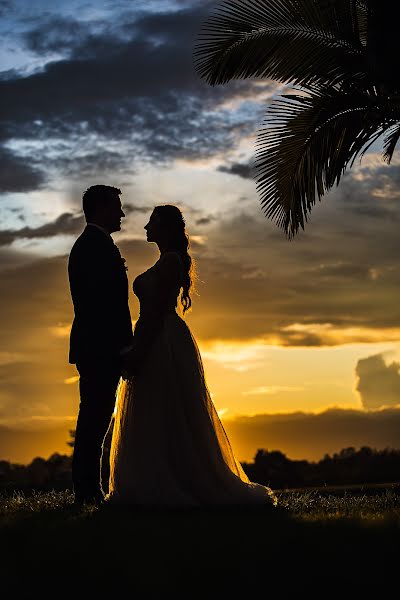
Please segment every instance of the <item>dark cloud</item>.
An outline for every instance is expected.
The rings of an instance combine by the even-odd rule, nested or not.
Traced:
[[[0,16],[2,16],[4,15],[12,8],[13,0],[0,0]]]
[[[62,234],[73,234],[81,231],[84,226],[84,219],[81,215],[77,215],[70,213],[63,213],[56,219],[54,221],[35,228],[27,226],[17,230],[0,230],[0,246],[6,246],[18,239],[24,239],[47,238]]]
[[[254,179],[255,175],[254,168],[252,163],[231,163],[233,164],[220,166],[216,169],[219,171],[238,176],[245,179]]]
[[[80,233],[83,229],[85,225],[85,220],[83,214],[63,213],[53,221],[37,227],[31,227],[27,226],[16,230],[0,230],[0,246],[7,246],[16,240],[25,239],[33,239],[54,237],[58,235],[75,234]],[[128,202],[129,203],[123,203],[123,207],[125,214],[140,213],[150,213],[153,207],[136,205]]]
[[[0,137],[41,141],[45,147],[50,138],[64,139],[67,144],[78,144],[94,134],[102,145],[109,139],[125,142],[124,150],[115,152],[105,148],[103,152],[87,151],[84,156],[63,153],[62,157],[42,155],[42,159],[68,176],[93,173],[95,168],[122,171],[128,168],[132,171],[137,161],[155,160],[161,162],[183,157],[187,159],[210,156],[231,146],[239,132],[245,133],[254,129],[255,115],[245,114],[241,119],[219,111],[218,107],[227,99],[239,97],[252,97],[257,89],[252,81],[240,81],[213,89],[198,78],[194,72],[192,54],[194,38],[208,6],[170,13],[135,16],[127,14],[120,24],[105,25],[100,31],[90,31],[89,25],[70,19],[54,18],[27,33],[25,39],[30,49],[42,54],[53,52],[65,53],[64,58],[46,64],[43,70],[27,76],[10,77],[0,82],[0,94],[3,104],[0,125]]]
[[[380,450],[387,448],[400,448],[400,410],[393,409],[365,412],[359,410],[331,409],[318,414],[300,413],[285,414],[245,416],[230,420],[224,420],[224,425],[239,459],[249,461],[253,460],[257,449],[280,450],[292,459],[320,460],[326,453],[331,454],[338,452],[343,448],[368,446]]]
[[[54,53],[60,53],[69,56],[78,50],[85,40],[90,40],[91,36],[91,30],[90,23],[79,21],[70,17],[63,17],[57,16],[40,23],[32,29],[25,32],[22,38],[28,50],[39,55],[46,55]]]
[[[320,283],[324,282],[330,284],[336,281],[343,281],[347,279],[353,281],[361,281],[366,280],[370,281],[370,270],[366,264],[362,265],[356,264],[348,261],[344,262],[323,264],[323,263],[309,269],[310,276]]]
[[[357,235],[357,222],[354,217],[363,218],[368,225],[380,228],[389,220],[399,220],[400,213],[398,209],[400,198],[399,186],[400,182],[400,164],[387,165],[382,159],[381,164],[369,164],[367,154],[363,163],[357,169],[357,177],[353,176],[357,168],[350,169],[346,172],[339,185],[321,200],[323,204],[329,201],[335,202],[344,217],[351,216],[347,221],[343,220],[342,227],[349,232],[355,229],[354,234]]]
[[[42,187],[46,180],[44,172],[35,166],[29,158],[29,165],[26,159],[16,156],[9,150],[0,146],[0,193],[27,192]]]
[[[206,216],[208,217],[203,217],[195,221],[196,225],[201,226],[208,225],[212,223],[215,219],[215,217],[211,216]]]
[[[101,173],[102,177],[110,176],[115,177],[115,174],[130,173],[131,176],[135,173],[134,162],[134,149],[132,148],[125,152],[121,151],[112,151],[105,148],[98,148],[94,151],[83,140],[81,144],[77,143],[77,152],[70,152],[66,151],[59,157],[51,159],[52,172],[62,173],[65,178],[77,180],[88,179]],[[89,147],[85,152],[85,145]]]
[[[123,209],[126,214],[137,213],[144,213],[142,214],[148,213],[150,214],[154,207],[152,206],[141,206],[130,203],[123,203]]]
[[[400,363],[394,362],[386,365],[383,354],[377,354],[358,361],[355,372],[358,379],[356,388],[359,393],[364,408],[369,409],[376,409],[385,406],[400,405]]]
[[[43,71],[11,81],[2,82],[2,96],[4,104],[3,119],[47,118],[68,116],[71,122],[102,115],[102,106],[110,102],[123,106],[125,99],[160,97],[169,89],[181,94],[199,94],[210,99],[224,98],[233,94],[220,87],[216,93],[211,93],[210,87],[199,81],[193,70],[192,57],[192,38],[198,27],[200,12],[181,11],[180,13],[147,16],[123,26],[131,34],[124,39],[115,34],[101,33],[93,35],[86,32],[86,27],[72,21],[57,19],[55,33],[55,38],[59,39],[57,32],[65,29],[69,45],[75,48],[70,59],[60,60],[47,64]],[[39,40],[47,37],[46,48],[54,26],[54,20],[27,35]],[[249,83],[243,83],[233,87],[233,91],[249,89]],[[76,44],[70,39],[75,36]]]
[[[87,91],[79,89],[79,81],[73,81],[79,74],[80,66],[71,68],[71,80],[68,84],[68,75],[59,74],[62,82],[58,82],[58,74],[48,86],[34,80],[29,83],[29,90],[16,90],[15,94],[27,96],[27,104],[11,111],[0,124],[0,135],[44,142],[53,137],[64,139],[66,143],[75,144],[81,139],[85,141],[90,134],[96,136],[98,143],[107,145],[107,140],[118,140],[125,143],[124,154],[104,150],[96,155],[92,153],[85,159],[93,164],[104,156],[111,168],[115,167],[122,171],[129,160],[132,167],[139,160],[169,161],[175,158],[190,158],[207,157],[232,146],[236,136],[242,128],[244,133],[254,129],[254,119],[247,116],[239,126],[224,113],[202,114],[207,107],[201,94],[181,93],[172,85],[160,83],[159,90],[146,90],[144,98],[128,90],[121,90],[111,81],[105,92],[98,88],[100,75],[93,74],[90,66],[82,78],[84,87],[89,86]],[[66,174],[71,173],[70,164],[74,157],[60,160],[65,163]],[[222,100],[228,93],[220,90],[214,94]],[[81,157],[77,156],[75,171],[80,170]],[[17,101],[11,92],[7,101],[11,103]],[[132,87],[137,88],[130,75],[126,74]],[[63,91],[64,84],[70,85],[71,89]],[[93,76],[96,80],[90,88],[90,81]],[[58,98],[63,105],[65,99],[65,106],[57,106]],[[51,95],[51,106],[47,103]]]
[[[114,8],[114,18],[110,20],[105,20],[101,18],[83,21],[70,17],[51,16],[43,20],[32,29],[24,33],[23,40],[29,50],[40,55],[47,55],[51,53],[61,53],[78,58],[97,57],[109,52],[111,48],[118,48],[125,43],[134,39],[139,40],[149,41],[157,47],[173,46],[179,49],[183,46],[192,48],[203,19],[208,13],[213,2],[209,0],[202,0],[202,2],[186,2],[177,10],[173,10],[171,6],[156,12],[132,9],[132,3],[126,3],[126,10],[121,4]]]

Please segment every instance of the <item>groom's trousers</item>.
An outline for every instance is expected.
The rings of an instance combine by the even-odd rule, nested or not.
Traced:
[[[72,476],[75,498],[78,502],[87,501],[93,499],[98,500],[102,499],[101,472],[101,465],[102,445],[113,415],[116,398],[116,392],[120,377],[120,369],[119,365],[107,363],[85,363],[76,363],[80,378],[79,384],[80,392],[80,403],[76,428],[72,464]]]

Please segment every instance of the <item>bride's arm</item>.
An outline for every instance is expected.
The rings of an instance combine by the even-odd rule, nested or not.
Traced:
[[[166,314],[169,308],[168,303],[174,290],[178,289],[179,285],[182,280],[183,270],[181,258],[177,252],[167,252],[160,260],[157,266],[157,287],[150,307],[145,313],[141,313],[134,329],[134,336],[131,348],[123,354],[123,361],[126,368],[131,374],[137,373],[145,359],[152,345],[159,334],[162,328]]]

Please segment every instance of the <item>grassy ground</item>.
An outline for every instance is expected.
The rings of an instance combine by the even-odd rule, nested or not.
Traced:
[[[0,498],[0,540],[1,590],[14,598],[73,597],[113,598],[115,594],[133,598],[227,598],[253,594],[267,598],[272,594],[284,598],[295,593],[310,598],[355,592],[360,595],[385,594],[398,579],[397,575],[400,556],[400,496],[397,489],[388,487],[372,494],[320,491],[278,492],[280,509],[243,509],[171,510],[117,509],[110,506],[75,508],[70,492],[38,493],[28,496],[18,493]]]

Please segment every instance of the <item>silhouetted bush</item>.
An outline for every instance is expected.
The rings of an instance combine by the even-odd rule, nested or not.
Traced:
[[[251,481],[267,485],[276,490],[284,489],[344,485],[350,486],[385,483],[395,483],[400,481],[400,450],[390,449],[378,450],[363,446],[358,451],[353,447],[345,448],[331,456],[327,454],[319,462],[310,462],[306,460],[292,460],[279,450],[270,451],[262,449],[258,450],[252,463],[243,462],[242,466]],[[7,461],[0,461],[0,492],[19,490],[26,492],[72,489],[71,469],[72,457],[55,453],[46,460],[37,456],[29,465],[12,464]]]

